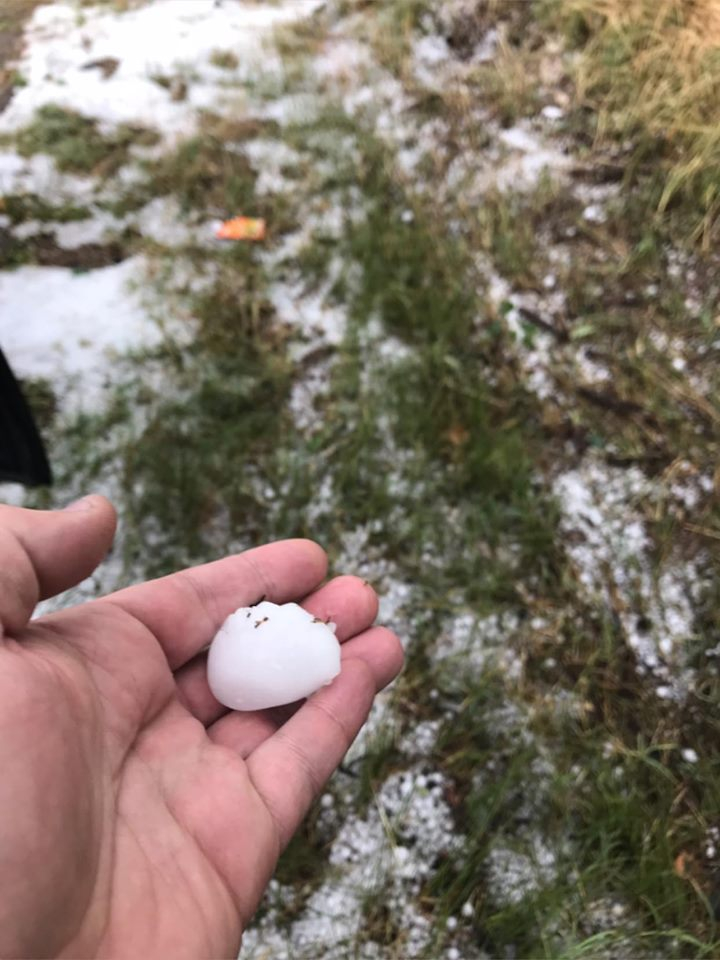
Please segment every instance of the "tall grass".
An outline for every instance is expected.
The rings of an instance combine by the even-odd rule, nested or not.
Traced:
[[[659,159],[663,175],[658,197],[658,209],[662,214],[681,204],[691,216],[691,238],[707,249],[720,232],[720,3],[716,0],[558,0],[548,6],[559,15],[572,41],[583,50],[577,65],[578,98],[581,104],[597,114],[597,140],[618,139],[632,138],[641,159]]]

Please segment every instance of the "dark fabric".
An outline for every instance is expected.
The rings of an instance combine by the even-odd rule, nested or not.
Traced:
[[[18,482],[28,486],[47,485],[52,482],[52,476],[43,445],[30,410],[18,384],[4,356],[0,350],[0,480]]]

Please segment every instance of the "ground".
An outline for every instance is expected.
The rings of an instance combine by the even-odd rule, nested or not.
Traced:
[[[62,603],[281,536],[310,535],[328,547],[334,570],[360,573],[379,590],[382,620],[397,629],[407,651],[405,674],[379,700],[363,733],[283,859],[242,949],[247,960],[269,957],[710,956],[718,952],[720,764],[718,758],[718,463],[720,307],[711,144],[688,172],[688,131],[654,131],[640,108],[628,120],[614,84],[633,76],[635,62],[588,0],[485,4],[480,0],[278,1],[140,0],[37,6],[12,65],[13,95],[0,119],[2,346],[35,407],[58,482],[50,492],[2,488],[5,500],[57,505],[92,489],[108,493],[120,510],[119,540],[103,568]],[[240,214],[266,218],[266,242],[224,244],[213,239],[216,222]]]

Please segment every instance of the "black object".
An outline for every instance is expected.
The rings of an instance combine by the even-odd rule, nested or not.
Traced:
[[[48,485],[52,483],[52,475],[43,444],[29,407],[15,378],[1,350],[0,353],[0,480],[16,482],[29,486]]]

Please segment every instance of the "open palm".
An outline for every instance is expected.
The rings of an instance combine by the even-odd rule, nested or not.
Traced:
[[[114,512],[102,497],[89,497],[72,510],[55,513],[0,507],[0,956],[233,956],[281,851],[366,718],[374,696],[400,669],[402,654],[396,637],[382,627],[370,628],[378,605],[372,589],[355,577],[340,577],[317,589],[327,572],[324,551],[309,541],[283,541],[116,593],[111,596],[30,621],[37,598],[55,594],[87,576],[106,552],[114,532]],[[231,713],[215,701],[206,683],[204,649],[225,617],[238,606],[255,603],[264,595],[277,603],[299,598],[317,616],[333,618],[344,646],[341,676],[300,706],[245,714]]]

